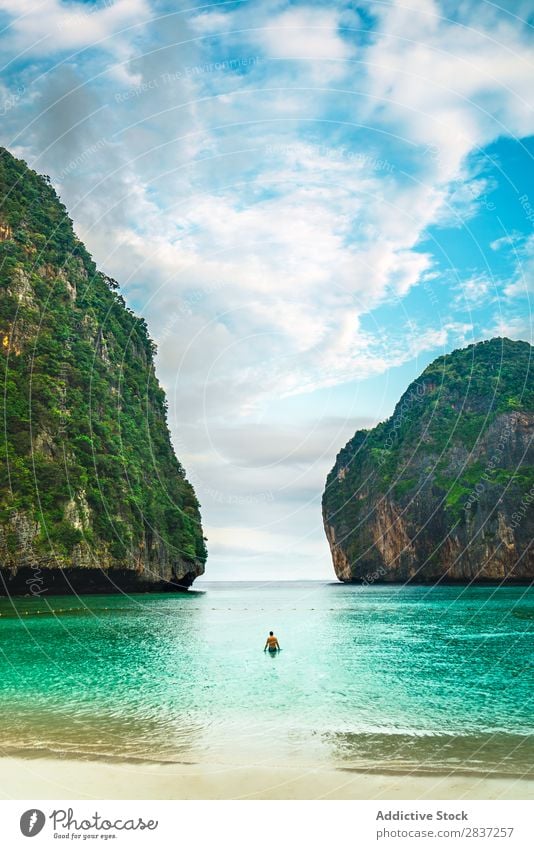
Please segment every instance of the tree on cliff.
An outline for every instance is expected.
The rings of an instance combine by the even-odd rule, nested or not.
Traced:
[[[323,499],[324,522],[338,578],[348,581],[365,581],[371,573],[378,581],[495,580],[528,580],[534,578],[534,510],[528,509],[534,501],[534,350],[528,343],[500,338],[472,345],[435,360],[402,396],[391,418],[368,431],[358,431],[339,454],[328,477]]]
[[[206,555],[197,499],[173,451],[168,430],[166,398],[153,370],[154,347],[145,323],[126,308],[115,281],[99,272],[83,244],[75,236],[70,218],[48,182],[0,148],[0,334],[3,423],[0,461],[3,471],[0,493],[0,563],[4,580],[13,591],[20,583],[21,569],[36,565],[68,569],[72,581],[80,570],[102,569],[125,572],[130,582],[149,585],[168,580],[187,583],[203,570]]]

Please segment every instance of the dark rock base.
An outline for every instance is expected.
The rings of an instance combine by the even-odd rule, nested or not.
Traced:
[[[155,592],[182,592],[187,590],[199,574],[195,571],[189,572],[179,578],[163,580],[158,576],[151,579],[149,575],[128,569],[113,569],[105,570],[81,568],[71,568],[67,569],[23,566],[14,573],[11,569],[0,568],[0,596],[20,596],[37,597],[49,595],[98,594]]]
[[[439,585],[454,586],[532,586],[532,580],[527,577],[520,577],[516,578],[511,576],[500,579],[496,579],[480,577],[470,579],[466,578],[461,579],[444,576],[433,578],[418,577],[414,579],[409,578],[405,580],[401,579],[379,579],[372,581],[356,578],[350,580],[342,578],[338,579],[339,583],[347,585],[369,587],[377,585],[378,586],[435,586]]]

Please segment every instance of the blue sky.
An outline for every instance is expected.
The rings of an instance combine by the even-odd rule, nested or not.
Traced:
[[[51,178],[71,214],[77,230],[105,272],[118,279],[129,306],[145,316],[158,347],[158,373],[169,397],[170,423],[176,450],[199,494],[209,542],[209,578],[321,578],[334,576],[321,522],[320,499],[326,474],[340,449],[356,429],[387,417],[407,384],[436,356],[476,340],[499,335],[531,340],[530,298],[534,288],[534,220],[532,76],[532,8],[530,3],[440,2],[232,2],[199,6],[143,0],[64,2],[57,0],[0,0],[2,78],[0,88],[1,143]]]

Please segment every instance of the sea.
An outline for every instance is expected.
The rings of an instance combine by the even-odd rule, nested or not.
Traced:
[[[0,754],[186,764],[324,767],[376,772],[468,774],[534,777],[533,666],[534,588],[515,586],[358,586],[324,582],[200,582],[188,593],[0,598]],[[265,638],[272,629],[282,649],[276,656],[264,652]]]

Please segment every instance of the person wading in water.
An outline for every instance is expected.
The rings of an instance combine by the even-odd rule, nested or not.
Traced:
[[[275,653],[281,650],[277,639],[274,635],[272,631],[270,631],[265,644],[264,651],[268,649],[270,653]]]

